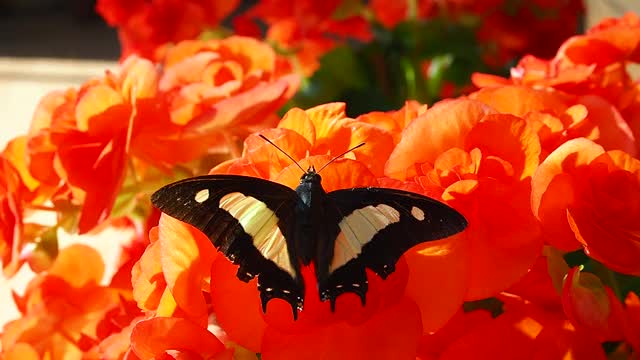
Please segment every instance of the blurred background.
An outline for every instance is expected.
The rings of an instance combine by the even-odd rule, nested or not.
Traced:
[[[33,110],[42,95],[54,89],[64,89],[70,86],[79,84],[89,78],[103,73],[106,69],[115,68],[120,54],[118,37],[115,29],[109,27],[95,11],[95,1],[89,0],[0,0],[0,107],[1,111],[0,144],[2,148],[10,138],[27,130]],[[584,22],[586,28],[605,17],[618,16],[628,11],[640,12],[640,1],[618,0],[585,0],[586,13]],[[251,4],[256,1],[244,1]]]

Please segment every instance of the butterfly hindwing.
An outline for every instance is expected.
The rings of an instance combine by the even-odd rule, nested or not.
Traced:
[[[333,248],[332,260],[328,267],[328,278],[320,287],[321,294],[333,301],[337,295],[346,292],[356,293],[364,301],[367,285],[364,267],[369,268],[384,279],[395,270],[395,265],[402,254],[417,244],[450,236],[463,230],[467,224],[465,218],[455,210],[444,204],[421,195],[400,190],[379,188],[356,188],[334,191],[328,194],[330,206],[334,206],[339,219],[337,234]]]
[[[246,282],[256,276],[264,309],[271,298],[281,298],[290,303],[295,310],[302,302],[304,291],[294,247],[290,242],[294,229],[293,210],[297,200],[296,192],[283,185],[257,178],[229,175],[207,175],[183,180],[166,186],[156,192],[152,197],[153,204],[161,211],[177,219],[192,225],[207,235],[216,248],[239,266],[237,277]]]

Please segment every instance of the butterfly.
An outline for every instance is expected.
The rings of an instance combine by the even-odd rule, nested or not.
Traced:
[[[314,264],[319,295],[322,301],[329,300],[333,312],[337,296],[349,292],[356,294],[365,306],[368,283],[365,268],[370,269],[384,279],[394,272],[396,263],[402,254],[417,244],[448,237],[465,229],[468,223],[463,215],[447,205],[425,196],[406,191],[373,187],[344,189],[326,193],[322,186],[321,170],[346,152],[334,158],[317,171],[312,167],[305,170],[292,158],[268,139],[261,135],[267,141],[290,158],[303,172],[298,187],[294,190],[279,183],[252,177],[233,175],[212,175],[193,177],[164,186],[151,196],[152,203],[161,211],[202,231],[219,251],[239,267],[237,277],[246,283],[256,276],[263,310],[266,314],[267,304],[273,298],[283,299],[292,306],[294,320],[304,304],[304,285],[300,266]]]

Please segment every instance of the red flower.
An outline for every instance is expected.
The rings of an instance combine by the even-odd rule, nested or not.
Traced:
[[[388,28],[393,28],[399,23],[409,18],[408,9],[409,11],[409,5],[407,0],[393,1],[393,2],[381,0],[372,0],[369,5],[377,20],[383,25]],[[417,18],[423,19],[435,16],[438,12],[438,7],[443,6],[443,2],[438,2],[431,0],[422,0],[420,1],[416,1],[417,14],[415,14]]]
[[[5,275],[11,276],[20,268],[19,257],[19,253],[23,245],[23,214],[21,205],[22,183],[18,173],[9,161],[4,156],[0,155],[0,261],[2,264]]]
[[[575,34],[581,16],[584,12],[583,4],[581,0],[558,1],[503,1],[494,8],[486,7],[481,9],[481,25],[477,32],[477,36],[480,43],[489,45],[485,55],[485,61],[490,64],[500,66],[525,54],[533,54],[540,57],[552,56],[560,44],[567,38]]]
[[[470,18],[479,24],[474,28],[479,44],[485,48],[483,60],[491,66],[502,66],[512,60],[528,53],[543,57],[552,55],[564,39],[575,34],[580,16],[584,11],[581,0],[555,1],[467,0],[452,0],[386,1],[375,0],[368,3],[376,19],[387,28],[392,28],[402,21],[428,19],[440,17],[451,23],[458,23],[468,28]]]
[[[293,2],[280,0],[264,0],[234,20],[237,32],[242,35],[259,36],[256,26],[251,23],[254,19],[259,19],[268,25],[266,39],[275,42],[280,49],[295,55],[297,68],[303,75],[310,76],[319,66],[319,58],[338,44],[348,39],[355,39],[361,41],[369,41],[372,37],[368,23],[365,18],[357,13],[336,15],[343,0],[330,0],[321,2],[310,0],[301,0]]]
[[[96,10],[110,25],[117,28],[122,48],[121,58],[125,59],[129,56],[135,54],[153,60],[157,50],[163,45],[196,38],[203,30],[217,26],[224,18],[236,8],[238,1],[198,0],[155,0],[151,1],[137,0],[99,0],[96,5]]]
[[[607,358],[599,342],[595,341],[589,334],[574,328],[564,317],[562,313],[547,310],[517,298],[512,298],[504,306],[504,312],[493,320],[487,317],[474,316],[475,312],[465,314],[462,320],[468,323],[454,338],[445,343],[438,357],[421,357],[421,359],[461,359],[466,358],[491,359],[586,359],[603,360]]]

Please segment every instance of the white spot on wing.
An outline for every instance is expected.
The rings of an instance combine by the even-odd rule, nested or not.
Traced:
[[[421,209],[414,206],[411,210],[411,215],[415,218],[420,221],[423,221],[425,218],[424,210],[423,212]]]
[[[205,201],[209,198],[209,191],[208,189],[204,189],[197,192],[194,198],[195,201],[199,203],[203,203]]]
[[[360,254],[363,246],[370,242],[379,231],[392,224],[400,221],[400,213],[389,205],[381,204],[376,206],[367,206],[363,208],[354,210],[351,214],[342,219],[339,225],[341,231],[336,239],[335,243],[334,254],[330,268],[330,272],[332,272]]]
[[[296,274],[291,264],[285,238],[282,234],[278,226],[278,218],[275,213],[266,206],[266,204],[253,197],[244,195],[238,192],[234,192],[223,196],[220,200],[219,206],[233,216],[240,224],[246,233],[252,237],[253,244],[260,253],[294,278]]]

